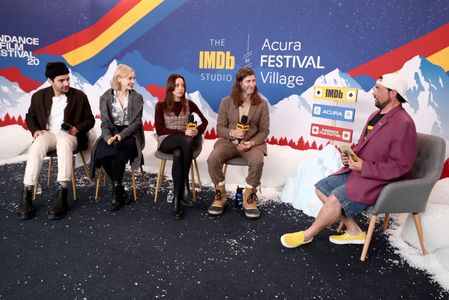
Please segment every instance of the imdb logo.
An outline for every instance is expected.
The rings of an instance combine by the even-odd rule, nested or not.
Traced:
[[[231,55],[231,51],[199,51],[199,69],[225,69],[229,70],[234,69],[235,65],[235,56]]]

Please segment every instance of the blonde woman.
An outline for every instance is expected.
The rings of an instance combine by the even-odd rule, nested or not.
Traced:
[[[113,76],[111,89],[105,92],[100,98],[101,130],[101,136],[97,141],[93,149],[92,162],[93,164],[91,177],[95,177],[95,168],[103,167],[111,181],[113,185],[112,210],[115,211],[121,208],[127,201],[127,195],[123,187],[122,183],[125,167],[129,160],[133,169],[138,169],[142,162],[142,151],[145,141],[142,123],[143,101],[143,96],[134,90],[134,86],[136,81],[135,72],[130,66],[119,64]]]

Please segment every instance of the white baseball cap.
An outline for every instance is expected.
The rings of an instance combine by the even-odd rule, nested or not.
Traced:
[[[408,86],[406,80],[400,75],[395,73],[391,73],[389,74],[385,74],[380,77],[376,82],[378,84],[390,89],[395,90],[407,101],[406,92],[408,88]]]

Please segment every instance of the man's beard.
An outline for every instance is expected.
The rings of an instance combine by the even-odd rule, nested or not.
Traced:
[[[391,101],[391,99],[389,96],[388,100],[383,103],[380,103],[376,98],[375,101],[375,106],[381,110],[385,108]]]
[[[254,87],[254,89],[248,88],[244,89],[243,88],[243,92],[246,96],[250,96],[254,93],[255,89]]]
[[[62,94],[64,94],[68,93],[68,92],[70,88],[71,87],[63,88],[63,87],[58,90],[57,91]]]

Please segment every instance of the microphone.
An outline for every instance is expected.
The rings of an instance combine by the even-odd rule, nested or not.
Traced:
[[[248,121],[248,117],[247,115],[243,115],[240,122],[236,124],[236,130],[243,132],[247,132],[249,129]],[[238,140],[239,145],[242,139],[238,139]]]
[[[186,122],[186,129],[190,129],[193,130],[197,128],[197,123],[198,122],[194,121],[194,116],[193,114],[189,114],[188,118],[188,122]]]

